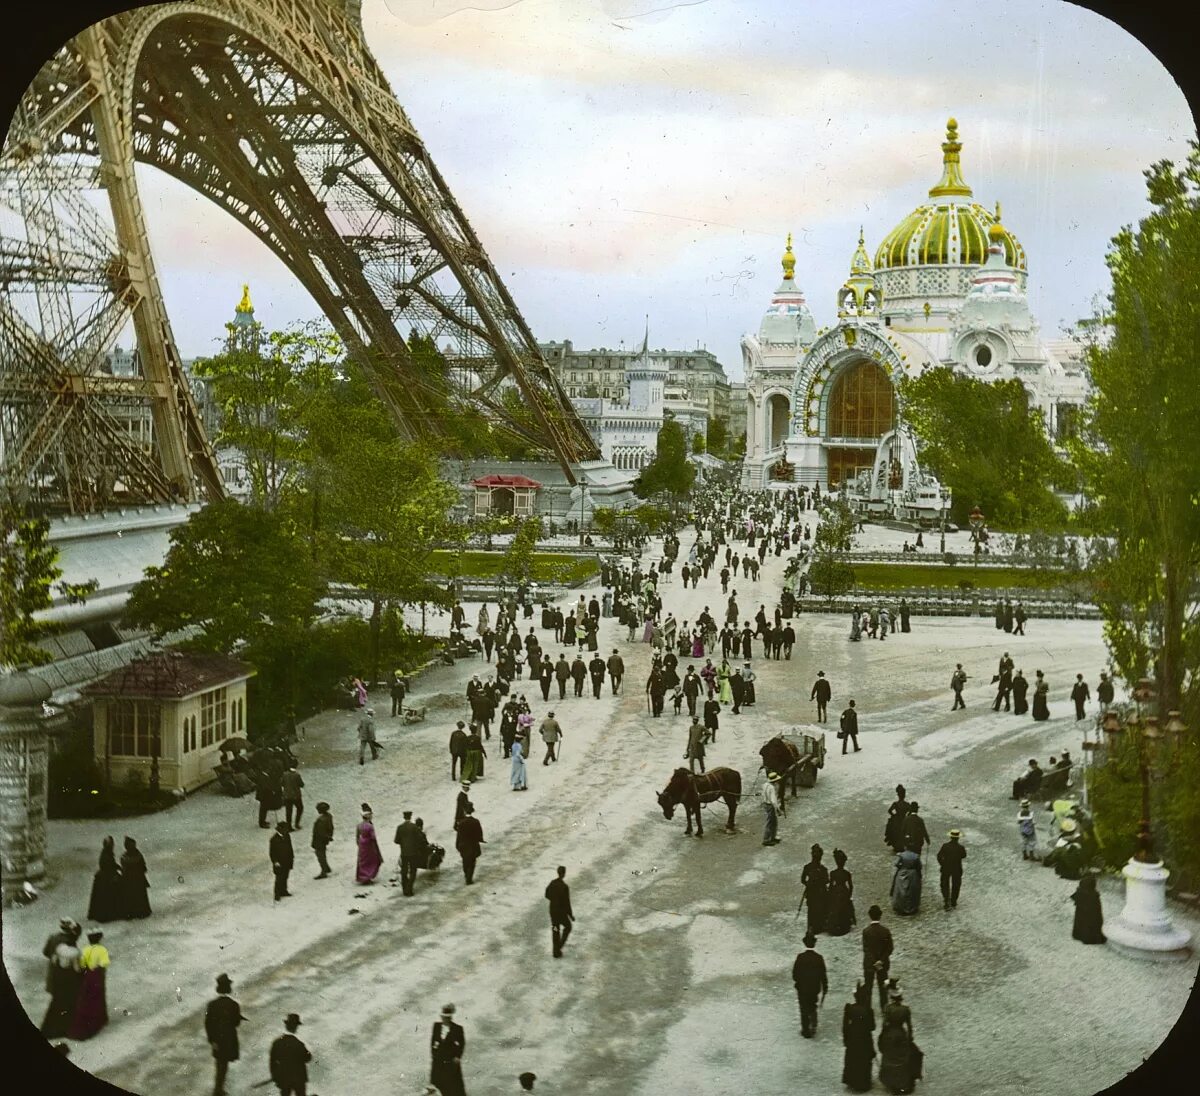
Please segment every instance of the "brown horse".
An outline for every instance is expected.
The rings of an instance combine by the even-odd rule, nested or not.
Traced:
[[[672,819],[675,805],[682,804],[685,808],[687,823],[685,835],[691,835],[693,814],[695,818],[697,837],[703,837],[701,806],[723,798],[729,812],[725,830],[730,833],[735,832],[734,822],[742,785],[740,773],[727,767],[718,767],[701,774],[695,774],[681,767],[675,770],[665,789],[657,795],[657,801],[667,819]]]
[[[796,744],[777,735],[768,741],[759,751],[763,761],[763,766],[767,772],[775,772],[781,776],[780,789],[782,795],[786,795],[787,786],[790,780],[792,797],[797,797],[799,785],[799,768],[798,764],[801,754]]]

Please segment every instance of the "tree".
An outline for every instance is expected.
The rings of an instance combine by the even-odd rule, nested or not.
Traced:
[[[727,423],[724,419],[717,417],[709,417],[707,424],[707,451],[721,458],[725,455],[729,440]]]
[[[231,323],[226,325],[229,336],[225,350],[211,358],[198,360],[193,367],[196,375],[209,381],[222,418],[217,441],[237,449],[245,456],[254,504],[274,510],[305,457],[302,418],[308,402],[319,397],[337,377],[342,350],[339,338],[329,329],[312,323],[266,334],[257,322],[249,331]]]
[[[1056,453],[1046,434],[1041,414],[1030,409],[1026,390],[1018,380],[985,381],[956,373],[948,367],[937,367],[899,384],[904,417],[923,444],[922,459],[953,492],[951,514],[956,523],[965,524],[969,510],[978,505],[992,524],[1025,527],[1031,525],[1060,526],[1066,523],[1066,508],[1049,486],[1074,487],[1074,474],[1069,464]]]
[[[5,506],[2,511],[0,534],[0,665],[11,667],[27,663],[42,664],[52,661],[52,656],[36,645],[36,641],[52,629],[34,619],[34,614],[52,605],[52,585],[63,573],[56,563],[58,552],[49,542],[49,523],[46,519],[33,517],[21,508]]]
[[[522,522],[503,558],[500,574],[511,585],[527,584],[532,577],[533,559],[537,542],[542,534],[540,518],[531,517]]]
[[[807,574],[813,593],[825,594],[831,603],[835,596],[854,588],[854,573],[852,567],[841,558],[842,554],[851,550],[856,521],[849,504],[840,496],[830,499],[822,513],[813,541],[813,561]]]
[[[703,434],[698,432],[692,436],[691,451],[694,454],[703,454],[706,450],[706,440]]]
[[[693,485],[696,473],[695,466],[688,460],[686,436],[680,424],[672,418],[666,418],[658,434],[656,456],[642,471],[635,485],[635,491],[641,498],[651,498],[659,494],[669,494],[676,503],[689,493]]]
[[[1104,617],[1106,637],[1117,668],[1126,681],[1156,675],[1161,713],[1179,708],[1194,729],[1200,716],[1200,684],[1196,671],[1200,658],[1200,629],[1196,577],[1200,570],[1200,452],[1195,442],[1195,428],[1200,419],[1200,385],[1196,385],[1195,356],[1200,337],[1200,145],[1194,141],[1183,168],[1161,160],[1145,172],[1151,211],[1135,228],[1125,226],[1112,241],[1107,259],[1113,286],[1095,321],[1086,354],[1094,387],[1073,450],[1101,525],[1112,532],[1116,543],[1094,560],[1097,603]]]

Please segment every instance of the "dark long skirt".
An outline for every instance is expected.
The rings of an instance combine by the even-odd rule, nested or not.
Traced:
[[[1100,898],[1094,889],[1087,891],[1081,887],[1071,896],[1075,904],[1075,910],[1072,934],[1073,938],[1085,944],[1102,944],[1106,942],[1106,938],[1102,931],[1103,918]]]
[[[828,894],[826,925],[826,932],[833,936],[843,936],[850,932],[855,919],[853,905],[848,886],[831,883]]]
[[[807,931],[814,934],[819,934],[827,931],[827,925],[829,906],[829,897],[827,888],[822,886],[810,886],[806,891],[806,906],[808,914]]]
[[[898,1025],[893,1025],[884,1028],[879,1037],[878,1043],[881,1061],[878,1080],[893,1094],[912,1093],[915,1080],[913,1069],[914,1060],[910,1041],[904,1028]]]
[[[122,878],[118,871],[101,869],[95,873],[87,915],[88,922],[105,923],[120,919],[122,915]]]
[[[442,1096],[465,1096],[465,1090],[460,1063],[453,1061],[448,1062],[435,1062],[432,1066],[430,1078],[430,1084],[436,1088]]]
[[[106,1004],[106,970],[102,967],[84,972],[81,986],[75,1008],[74,1015],[68,1035],[72,1039],[85,1040],[98,1033],[108,1022],[108,1016]]]
[[[1024,715],[1028,710],[1028,703],[1025,694],[1018,695],[1015,691],[1013,694],[1013,710],[1015,715]]]
[[[151,915],[151,909],[148,897],[149,884],[144,873],[131,872],[127,869],[123,874],[122,899],[122,916],[127,919],[141,919]]]
[[[861,1045],[849,1045],[845,1047],[842,1082],[853,1091],[861,1093],[869,1091],[872,1086],[872,1062],[876,1055],[869,1035]]]
[[[1032,718],[1037,721],[1044,721],[1049,718],[1049,714],[1047,701],[1045,693],[1035,693],[1032,706]]]
[[[40,1029],[42,1035],[49,1040],[67,1036],[73,1021],[76,1005],[79,995],[82,976],[80,971],[56,967],[51,970],[51,999]]]

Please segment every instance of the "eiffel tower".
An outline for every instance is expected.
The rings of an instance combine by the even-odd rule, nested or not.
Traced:
[[[19,104],[0,156],[0,497],[34,500],[48,509],[85,512],[119,504],[220,497],[224,489],[176,348],[149,246],[133,165],[149,163],[207,196],[256,234],[302,282],[362,369],[403,437],[453,448],[447,420],[472,408],[483,428],[518,435],[559,462],[573,484],[572,464],[600,456],[503,283],[365,43],[357,0],[191,0],[136,9],[101,21],[77,35],[43,66]],[[114,339],[131,321],[136,337],[136,375],[113,377],[98,366]],[[444,353],[414,353],[402,332],[417,332]],[[110,219],[94,199],[103,191]],[[520,400],[502,398],[513,387]]]

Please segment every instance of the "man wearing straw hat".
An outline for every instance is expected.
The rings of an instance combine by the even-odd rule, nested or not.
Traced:
[[[778,814],[781,807],[778,788],[780,777],[778,773],[769,770],[762,792],[762,802],[766,818],[765,818],[762,846],[772,846],[778,844],[780,839],[776,837]]]
[[[937,854],[937,858],[940,869],[940,887],[945,910],[956,908],[963,875],[963,863],[967,855],[966,849],[958,842],[962,832],[958,829],[951,829],[948,834],[949,840],[942,845]]]

